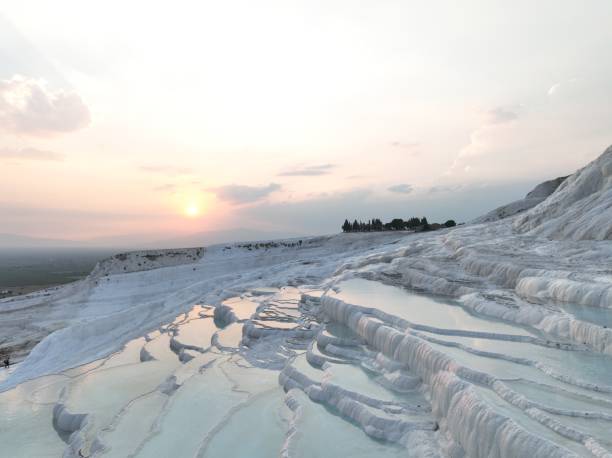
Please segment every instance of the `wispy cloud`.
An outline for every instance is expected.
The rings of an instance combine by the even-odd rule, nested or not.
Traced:
[[[16,75],[9,79],[0,80],[0,129],[17,135],[46,136],[59,133],[73,131],[84,127],[90,123],[90,112],[78,94],[71,91],[50,89],[44,81]]]
[[[417,142],[409,142],[393,141],[392,143],[391,141],[391,146],[396,147],[394,148],[409,149],[415,149],[419,147],[421,143]]]
[[[346,179],[352,180],[356,180],[369,178],[369,176],[367,175],[362,175],[359,174],[355,175],[351,175],[346,177]]]
[[[63,161],[63,155],[56,152],[27,147],[19,149],[4,148],[0,148],[0,159],[32,160],[35,161]]]
[[[287,171],[282,172],[277,175],[279,176],[316,176],[325,175],[331,173],[331,170],[337,166],[334,164],[322,164],[320,165],[306,166]]]
[[[497,124],[509,122],[518,119],[519,115],[516,111],[507,107],[502,107],[500,106],[487,111],[487,124]]]
[[[415,157],[420,155],[420,150],[421,143],[417,142],[410,142],[394,141],[390,143],[392,147],[402,152],[403,156],[404,155]]]
[[[174,184],[163,184],[165,185],[161,185],[154,188],[155,191],[164,192],[174,192],[176,189],[176,185]]]
[[[396,184],[398,185],[393,185],[388,188],[388,191],[395,193],[406,194],[410,194],[413,190],[413,189],[412,185],[408,184]]]
[[[454,185],[438,185],[430,187],[427,192],[431,194],[440,193],[459,191],[462,189],[462,186],[458,184]]]
[[[547,93],[549,96],[553,96],[560,88],[562,84],[562,83],[559,82],[552,85],[547,92]]]
[[[182,167],[170,165],[140,165],[140,170],[151,173],[155,173],[171,175],[188,175],[193,172],[191,168],[187,167]]]
[[[567,80],[555,83],[551,86],[547,92],[548,96],[552,97],[557,95],[557,94],[565,92],[567,88],[580,82],[578,78],[572,78]]]
[[[470,135],[470,142],[461,149],[450,169],[446,173],[446,175],[452,175],[460,171],[468,172],[473,168],[467,161],[476,157],[490,155],[495,151],[490,140],[492,132],[496,132],[500,137],[504,133],[510,131],[520,120],[519,112],[521,107],[519,106],[512,107],[508,106],[499,106],[484,112],[484,119],[479,126],[472,131]]]
[[[266,186],[256,186],[238,185],[234,184],[211,188],[206,189],[206,191],[215,193],[220,200],[236,205],[245,204],[260,201],[272,193],[281,189],[280,185],[275,183],[271,183]]]

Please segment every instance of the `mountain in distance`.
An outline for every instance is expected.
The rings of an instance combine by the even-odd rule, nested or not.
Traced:
[[[32,237],[14,234],[4,233],[0,233],[0,249],[13,248],[51,248],[74,247],[81,246],[83,245],[71,240]]]
[[[510,217],[529,210],[544,201],[549,196],[553,194],[556,190],[569,176],[560,177],[540,183],[523,198],[496,208],[470,222],[477,224],[491,222]]]
[[[243,242],[280,239],[292,238],[306,236],[303,234],[299,234],[286,231],[265,231],[253,229],[237,228],[235,229],[213,231],[206,231],[184,236],[177,237],[154,241],[147,244],[148,248],[174,248],[204,246],[233,242]]]
[[[33,237],[4,233],[0,234],[0,249],[73,248],[107,248],[132,250],[141,249],[168,248],[176,248],[204,246],[233,242],[242,242],[297,237],[305,235],[284,231],[268,231],[253,229],[235,228],[225,230],[205,231],[182,236],[160,239],[156,239],[150,236],[141,234],[105,237],[101,237],[85,240],[71,240]]]

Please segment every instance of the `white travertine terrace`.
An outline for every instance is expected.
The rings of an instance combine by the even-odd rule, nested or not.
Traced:
[[[3,456],[216,457],[220,456],[485,457],[612,457],[612,182],[612,148],[598,159],[565,180],[550,196],[526,212],[502,220],[417,235],[400,232],[349,234],[256,244],[236,244],[198,249],[127,253],[101,263],[87,279],[52,291],[0,300],[0,318],[11,325],[10,345],[38,342],[23,361],[0,374],[0,438]]]

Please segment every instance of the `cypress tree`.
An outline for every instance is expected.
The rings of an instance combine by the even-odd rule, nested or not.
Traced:
[[[427,231],[431,229],[426,217],[423,217],[421,220],[421,225],[423,229],[423,231]]]

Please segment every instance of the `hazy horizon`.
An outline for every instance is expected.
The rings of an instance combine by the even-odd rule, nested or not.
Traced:
[[[293,229],[251,229],[243,227],[209,228],[183,233],[153,232],[131,233],[112,233],[105,236],[83,237],[62,237],[61,232],[58,236],[32,235],[15,232],[0,232],[0,247],[15,243],[20,247],[28,247],[28,238],[37,241],[69,242],[68,246],[128,248],[143,248],[187,246],[181,240],[197,239],[200,235],[202,241],[191,245],[222,243],[233,241],[245,241],[269,238],[281,238],[333,234],[341,231],[341,224],[345,218],[363,220],[377,217],[387,220],[397,217],[407,218],[412,216],[427,217],[432,221],[443,222],[448,219],[454,219],[460,222],[467,222],[499,206],[524,197],[535,185],[521,183],[515,186],[501,187],[490,193],[491,187],[483,186],[464,191],[458,195],[444,191],[434,192],[418,201],[407,203],[403,201],[391,202],[384,208],[380,209],[380,201],[370,199],[371,193],[361,190],[340,195],[333,199],[315,199],[293,204],[287,203],[274,204],[262,203],[251,209],[244,209],[245,214],[256,211],[282,228],[287,218],[294,223]],[[59,212],[47,215],[46,227],[57,226],[61,228],[78,216],[78,213]],[[467,194],[474,206],[458,213],[457,205],[463,202]],[[21,209],[13,209],[21,218],[33,220],[38,214],[29,215]],[[10,217],[12,213],[10,208],[5,208],[4,215]],[[312,213],[318,213],[319,219],[310,220]],[[164,243],[175,239],[180,242],[168,245]],[[23,237],[23,242],[15,242],[19,237]],[[58,246],[52,243],[48,246]]]
[[[83,241],[97,238],[130,237],[150,242],[204,232],[245,228],[269,233],[316,234],[338,232],[344,218],[428,216],[434,220],[468,221],[500,205],[522,197],[539,182],[574,172],[602,153],[612,141],[612,60],[611,2],[596,0],[586,4],[570,1],[513,2],[511,9],[502,1],[416,3],[395,1],[327,2],[265,0],[261,2],[187,2],[179,8],[162,3],[110,1],[96,5],[73,0],[0,2],[0,232],[25,236]]]

